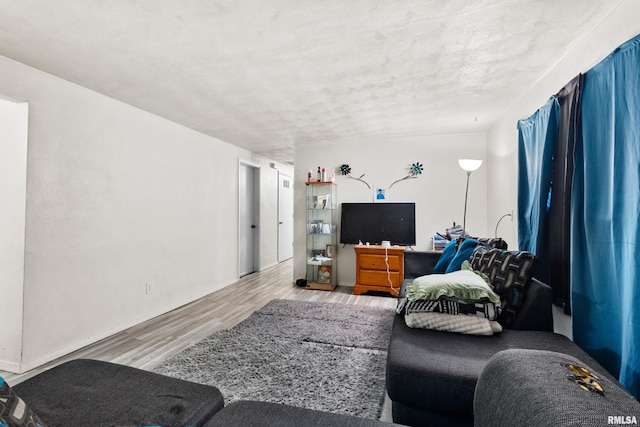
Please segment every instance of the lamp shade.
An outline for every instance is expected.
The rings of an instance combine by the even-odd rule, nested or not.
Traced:
[[[482,160],[472,159],[458,159],[459,166],[465,171],[468,172],[472,172],[476,170],[481,166],[483,162]]]

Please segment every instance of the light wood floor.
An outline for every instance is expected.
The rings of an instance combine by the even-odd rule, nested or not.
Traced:
[[[88,358],[108,361],[145,369],[151,369],[167,358],[204,338],[215,331],[231,328],[273,299],[290,299],[311,301],[328,302],[395,308],[397,299],[383,296],[353,295],[351,287],[338,287],[333,292],[308,290],[296,287],[293,283],[293,261],[289,260],[269,269],[243,277],[237,282],[189,304],[130,328],[70,354],[46,365],[23,374],[0,373],[11,384],[16,384],[44,370],[68,360],[80,358]]]

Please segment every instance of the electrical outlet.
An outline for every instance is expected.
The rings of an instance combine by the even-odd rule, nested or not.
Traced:
[[[150,282],[147,282],[146,285],[146,294],[148,295],[152,293],[152,287]]]

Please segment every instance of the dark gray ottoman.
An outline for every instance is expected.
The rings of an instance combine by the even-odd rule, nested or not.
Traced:
[[[237,401],[231,403],[215,415],[204,427],[230,427],[234,426],[243,427],[275,426],[282,427],[297,427],[301,426],[310,427],[331,427],[335,426],[354,427],[380,427],[399,426],[395,424],[391,424],[380,421],[295,407],[281,404],[252,401]]]
[[[73,427],[102,426],[139,426],[156,425],[168,427],[200,426],[224,406],[222,394],[217,388],[176,379],[134,368],[95,360],[80,359],[68,362],[53,368],[12,387],[16,394],[50,427],[56,426]]]
[[[489,360],[478,381],[474,401],[474,424],[479,427],[508,426],[603,426],[615,424],[637,424],[640,420],[640,404],[624,389],[616,381],[611,381],[599,366],[593,366],[578,359],[561,353],[537,350],[509,350],[498,353]],[[582,389],[575,381],[566,378],[573,373],[565,366],[570,363],[585,367],[599,377],[597,381],[603,388],[604,394]]]

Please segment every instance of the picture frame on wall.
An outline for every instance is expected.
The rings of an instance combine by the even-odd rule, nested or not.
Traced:
[[[330,258],[334,258],[336,251],[336,245],[331,244],[327,244],[325,250],[326,257]]]

